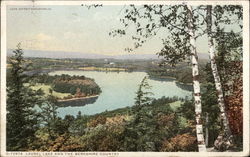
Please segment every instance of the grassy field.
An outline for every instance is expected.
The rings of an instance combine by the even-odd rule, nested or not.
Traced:
[[[169,103],[170,107],[174,110],[172,111],[175,111],[180,107],[183,102],[179,101],[174,101],[176,102]],[[188,125],[187,122],[186,118],[180,116],[179,119],[180,125],[184,127],[186,127]]]
[[[181,101],[176,101],[172,103],[169,103],[170,107],[175,111],[176,111],[176,109],[180,107],[182,103]]]
[[[35,84],[37,85],[31,87],[33,90],[37,90],[42,89],[44,91],[45,95],[49,95],[49,89],[51,89],[51,86],[50,85],[40,84]],[[69,93],[61,93],[53,91],[52,95],[60,99],[66,96],[72,95]]]

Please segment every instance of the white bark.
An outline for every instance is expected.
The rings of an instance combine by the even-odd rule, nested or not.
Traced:
[[[215,83],[215,85],[218,97],[218,103],[220,111],[220,117],[223,124],[223,135],[222,135],[225,141],[225,143],[227,143],[230,145],[232,142],[232,136],[231,131],[229,126],[229,122],[227,116],[226,116],[224,99],[222,87],[219,74],[218,72],[217,65],[215,59],[215,48],[213,40],[211,31],[212,29],[212,18],[211,14],[212,6],[207,6],[207,26],[208,42],[210,58],[211,66],[212,71]]]
[[[209,117],[209,113],[206,113],[206,123],[205,136],[205,143],[207,147],[209,143],[209,132],[208,127]]]
[[[193,27],[193,17],[192,8],[191,6],[187,6],[188,11],[188,15],[189,21],[188,21],[190,40],[190,46],[192,67],[193,83],[194,95],[195,105],[196,123],[196,133],[198,144],[198,148],[199,152],[206,152],[206,148],[204,140],[203,129],[201,117],[202,109],[201,99],[200,88],[200,84],[198,79],[199,75],[198,62],[198,58],[196,50],[195,39],[195,33]]]

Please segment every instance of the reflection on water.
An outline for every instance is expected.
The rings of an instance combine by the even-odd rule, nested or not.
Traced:
[[[167,81],[172,82],[170,81],[175,81],[175,79],[173,78],[168,77],[170,78],[159,78],[149,77],[150,80],[161,81]]]
[[[193,85],[187,85],[177,82],[175,82],[177,87],[178,87],[184,90],[193,91]]]
[[[130,72],[132,73],[124,72],[115,73],[117,72],[111,72],[105,73],[107,72],[89,71],[56,71],[48,74],[52,75],[59,75],[63,74],[74,75],[83,75],[90,78],[93,78],[100,87],[102,91],[98,98],[93,103],[85,104],[81,104],[79,101],[79,105],[72,105],[65,107],[59,107],[58,112],[59,116],[63,117],[68,114],[76,116],[79,111],[83,114],[91,115],[102,112],[108,110],[108,111],[116,109],[134,105],[136,95],[136,91],[138,90],[139,85],[144,77],[148,75],[144,72]],[[150,86],[152,86],[151,92],[154,93],[153,97],[157,99],[163,96],[167,97],[171,97],[176,96],[184,98],[187,96],[191,96],[191,92],[176,84],[174,80],[162,81],[150,79],[149,78],[148,82]]]
[[[98,98],[98,96],[95,97],[85,98],[72,100],[68,101],[59,102],[58,101],[57,106],[62,107],[73,106],[71,107],[78,106],[83,106],[88,104],[92,104],[95,103]]]

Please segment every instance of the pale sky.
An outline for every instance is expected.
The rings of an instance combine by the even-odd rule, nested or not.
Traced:
[[[113,29],[121,28],[121,24],[119,20],[123,6],[106,6],[95,8],[89,10],[85,7],[81,6],[45,6],[42,8],[50,8],[50,10],[19,10],[17,6],[9,6],[7,9],[7,48],[12,49],[16,48],[17,43],[22,42],[22,48],[32,50],[63,51],[75,52],[92,53],[110,55],[128,54],[123,50],[127,47],[131,47],[133,43],[130,36],[118,37],[112,38],[114,37],[109,36],[109,32]],[[138,54],[154,54],[162,49],[162,43],[160,38],[167,35],[163,32],[151,39],[143,46],[134,52]],[[207,53],[208,49],[206,37],[202,37],[197,40],[197,51],[201,53]],[[133,32],[128,31],[128,34]],[[23,5],[21,8],[25,8]]]

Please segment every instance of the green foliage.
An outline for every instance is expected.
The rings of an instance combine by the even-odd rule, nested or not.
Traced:
[[[10,151],[35,150],[50,150],[49,146],[54,146],[53,141],[57,141],[59,137],[69,133],[69,127],[71,122],[74,121],[74,117],[70,116],[65,117],[65,121],[57,116],[56,98],[52,95],[54,90],[49,90],[49,95],[45,97],[44,93],[41,89],[37,90],[32,90],[32,84],[38,80],[34,80],[35,77],[25,75],[24,73],[28,66],[25,62],[22,50],[18,44],[18,49],[14,50],[14,55],[10,59],[11,69],[8,70],[7,77],[7,150]],[[45,81],[49,82],[54,80],[46,76],[41,79],[46,79]]]
[[[57,111],[56,111],[58,107],[56,105],[57,101],[55,97],[53,96],[52,95],[52,91],[48,97],[47,95],[47,97],[43,104],[39,106],[41,111],[40,113],[41,117],[41,122],[45,125],[51,126],[50,125],[50,123],[54,121],[55,121],[55,120],[57,116]]]
[[[121,135],[123,131],[124,128],[121,126],[99,126],[88,132],[83,136],[81,137],[81,141],[83,144],[83,150],[86,151],[118,151],[122,145]]]
[[[37,75],[34,79],[36,83],[43,83],[47,85],[48,85],[52,84],[54,80],[55,80],[57,76],[51,76],[47,74],[39,74],[41,75]]]
[[[32,90],[28,87],[24,86],[24,83],[30,81],[28,77],[23,74],[28,65],[24,63],[23,52],[18,43],[17,49],[13,51],[14,54],[11,58],[10,64],[13,66],[7,75],[7,150],[12,151],[23,150],[27,148],[29,142],[34,140],[34,135],[35,131],[38,127],[37,121],[38,117],[37,113],[34,109],[34,106],[42,104],[41,99],[42,91],[36,91]]]
[[[96,116],[98,117],[92,120],[88,123],[88,127],[95,127],[99,125],[100,123],[101,125],[106,123],[106,117],[102,116]]]
[[[141,108],[137,109],[137,112],[133,116],[132,120],[127,123],[126,124],[124,132],[124,150],[133,151],[161,151],[163,141],[173,137],[181,133],[185,133],[186,131],[190,132],[190,126],[185,126],[180,123],[180,119],[179,115],[174,112],[171,108],[168,103],[175,101],[175,99],[167,98],[161,98],[163,99],[155,100],[151,104],[146,106],[142,106]],[[195,144],[189,147],[192,148],[197,146]],[[181,149],[176,149],[173,151],[181,151]],[[133,107],[136,108],[137,106]]]
[[[147,73],[151,79],[167,80],[170,79],[177,79],[175,80],[181,83],[188,84],[189,84],[193,82],[192,75],[192,70],[189,64],[185,62],[182,62],[172,67],[168,65],[163,65],[152,67],[147,68]],[[200,60],[199,62],[199,66],[201,70],[198,72],[200,72],[200,76],[199,78],[200,82],[204,82],[206,78],[206,74],[203,70],[207,63],[207,60]]]
[[[132,109],[133,117],[130,121],[126,123],[125,128],[123,135],[123,140],[124,144],[123,149],[125,151],[160,151],[161,144],[162,140],[171,137],[180,131],[178,118],[173,112],[171,108],[168,104],[169,103],[179,99],[175,98],[164,98],[164,97],[158,100],[154,100],[151,104],[145,105],[135,105]]]
[[[87,116],[83,115],[83,116],[80,114],[78,114],[74,121],[70,124],[69,128],[69,132],[73,135],[80,136],[84,135],[86,130],[85,130],[87,127],[89,119],[89,116]]]
[[[242,116],[242,114],[239,101],[235,104],[238,104],[230,110],[229,106],[233,105],[234,101],[228,102],[230,95],[236,95],[233,93],[233,89],[237,89],[232,84],[235,80],[239,80],[242,76],[242,68],[243,67],[239,68],[241,64],[243,55],[242,52],[242,35],[233,32],[225,33],[224,30],[217,27],[216,40],[218,43],[217,47],[218,53],[216,57],[216,61],[222,85],[225,104],[226,104],[226,110],[229,118],[231,112],[238,113],[234,116],[238,118]],[[202,98],[204,104],[203,111],[209,114],[208,124],[205,126],[208,127],[210,136],[209,137],[209,145],[213,146],[215,140],[222,129],[222,125],[219,118],[220,113],[218,108],[217,95],[212,74],[211,65],[208,63],[205,69],[206,73],[206,83],[202,87],[203,94],[207,96]],[[236,122],[232,123],[235,118],[232,118],[231,124],[229,122],[231,128],[234,128],[234,126],[241,126],[243,118],[239,118]],[[243,140],[242,135],[235,137],[235,143],[236,147],[242,147],[241,141]],[[242,99],[240,92],[237,95],[235,100],[238,100]],[[238,88],[240,85],[240,80],[237,84]],[[235,70],[239,69],[241,70]]]
[[[238,79],[241,78],[241,74],[238,70],[234,71],[238,65],[242,60],[242,36],[240,33],[236,33],[232,31],[230,32],[225,32],[225,30],[219,26],[217,26],[215,35],[215,39],[218,44],[217,44],[216,48],[218,52],[215,58],[216,60],[222,86],[224,98],[224,101],[227,102],[227,96],[231,94],[232,92],[230,88],[234,79],[240,80]],[[222,125],[219,118],[220,117],[220,113],[217,100],[217,95],[216,91],[210,63],[208,63],[204,69],[206,73],[204,82],[201,89],[204,96],[202,97],[203,107],[202,109],[204,112],[203,118],[208,113],[208,123],[204,126],[208,128],[209,134],[209,140],[208,142],[209,146],[213,146],[216,139],[222,129]],[[236,9],[237,11],[237,6],[226,6],[233,10]],[[240,117],[240,112],[239,107],[235,113],[239,113],[236,117]],[[229,106],[232,104],[225,104],[229,114]],[[219,19],[227,19],[220,17],[222,12],[217,15]],[[218,12],[220,11],[216,9],[222,9],[217,6],[214,11]],[[242,120],[237,120],[237,126]],[[230,127],[233,127],[233,124],[230,124]],[[236,97],[240,98],[240,94]],[[225,22],[224,20],[219,22]],[[240,103],[237,103],[237,107]],[[237,143],[238,140],[234,141]],[[235,106],[234,110],[237,108]],[[240,145],[237,146],[241,147]]]
[[[52,96],[53,90],[49,90],[50,95],[41,99],[42,90],[33,91],[28,86],[24,86],[24,83],[28,83],[32,80],[22,73],[28,68],[28,64],[24,63],[23,52],[18,45],[18,49],[14,51],[14,56],[7,59],[11,66],[8,70],[7,81],[7,150],[14,151],[26,150],[49,151],[197,151],[197,144],[194,136],[195,130],[195,119],[194,104],[193,100],[173,98],[163,98],[156,100],[152,100],[148,91],[150,89],[146,76],[142,81],[136,94],[135,102],[135,106],[102,113],[91,116],[83,116],[79,113],[77,117],[67,115],[64,119],[57,117],[56,98]],[[148,74],[152,77],[156,77],[163,78],[167,76],[175,77],[179,82],[188,83],[192,82],[191,73],[190,68],[182,67],[187,65],[178,66],[178,63],[182,63],[189,59],[190,53],[190,48],[187,15],[188,11],[185,5],[172,6],[162,5],[147,5],[139,6],[131,5],[125,8],[125,16],[120,20],[124,25],[125,29],[119,29],[111,33],[122,35],[126,35],[126,29],[131,23],[135,25],[135,33],[131,39],[135,41],[134,48],[127,48],[128,51],[138,48],[144,44],[146,40],[156,35],[161,28],[170,34],[162,39],[163,46],[158,55],[163,56],[164,63],[167,62],[171,65],[176,65],[177,69],[172,69],[170,66],[156,69],[154,65],[145,61],[138,61],[134,62],[126,61],[117,63],[118,68],[125,67],[128,69],[144,69],[149,66]],[[227,5],[223,6],[215,6],[214,11],[216,32],[212,35],[216,38],[218,54],[216,58],[223,88],[229,89],[224,94],[231,96],[234,90],[231,84],[236,79],[242,76],[242,72],[231,70],[233,63],[242,61],[242,37],[241,33],[228,32],[221,28],[221,24],[232,24],[234,20],[230,20],[231,15],[236,15],[236,20],[242,29],[242,6],[234,6]],[[91,94],[100,94],[101,90],[92,80],[83,76],[74,76],[64,75],[58,76],[40,75],[36,78],[36,82],[52,85],[54,90],[64,93],[93,95]],[[213,79],[209,63],[205,70],[207,75],[200,73],[203,79],[202,94],[203,111],[209,114],[208,122],[205,126],[209,129],[209,145],[212,145],[219,132],[220,126],[218,118],[219,112]],[[91,61],[93,60],[67,59],[63,60],[57,59],[34,59],[33,57],[32,62],[40,62],[32,68],[37,70],[45,67],[50,69],[63,68],[72,68],[77,69],[86,66],[85,63],[89,66],[104,67],[105,64],[99,60]],[[198,6],[193,11],[193,19],[194,25],[193,30],[199,33],[195,38],[207,32],[201,27],[205,24],[203,18],[204,10],[204,6]],[[175,101],[181,101],[180,107],[171,108]],[[240,99],[231,98],[229,102],[233,102],[239,105]],[[38,113],[33,109],[37,106],[42,110]],[[242,145],[242,135],[239,135],[239,141]],[[85,85],[86,81],[91,83]]]
[[[90,85],[84,85],[74,84],[70,84],[65,82],[61,83],[59,82],[55,82],[53,86],[53,90],[57,91],[55,92],[67,93],[71,93],[72,95],[76,94],[77,90],[77,88],[79,88],[81,92],[86,94],[87,95],[99,94],[101,91],[99,87]]]
[[[29,149],[42,151],[163,151],[164,141],[171,141],[171,139],[179,134],[186,134],[193,131],[190,130],[190,125],[185,126],[181,124],[179,115],[172,110],[170,104],[176,101],[186,101],[176,97],[174,98],[166,98],[164,97],[158,100],[153,100],[153,102],[147,105],[134,106],[107,112],[104,112],[96,115],[88,116],[82,115],[79,113],[77,117],[67,116],[63,119],[56,117],[53,124],[49,130],[48,125],[42,126],[36,131],[36,140],[31,143]],[[184,145],[181,142],[178,144],[171,142],[169,143],[175,146],[173,151],[193,151],[197,146],[196,144],[191,142]]]
[[[124,148],[129,151],[154,151],[156,150],[156,146],[158,139],[156,129],[157,131],[157,124],[154,118],[153,117],[152,112],[148,111],[147,112],[143,111],[140,110],[139,113],[137,113],[132,121],[128,124],[126,126],[124,133]]]
[[[205,129],[207,126],[209,133],[209,137],[208,142],[209,146],[213,146],[213,143],[214,141],[217,137],[219,133],[219,125],[220,125],[218,117],[219,115],[219,109],[217,103],[217,99],[213,84],[212,83],[212,87],[210,83],[210,85],[206,85],[202,86],[202,93],[204,93],[202,99],[203,106],[202,111],[203,109],[203,115],[202,117],[204,124]],[[194,100],[185,100],[183,104],[181,104],[181,107],[177,109],[178,114],[186,119],[188,123],[195,123],[195,111]],[[205,114],[208,113],[209,113],[208,119],[208,123],[205,123]],[[193,132],[191,131],[193,130],[189,128],[189,129],[185,131]],[[205,87],[206,89],[206,90],[204,89]]]
[[[183,104],[180,105],[182,106],[177,109],[177,112],[187,119],[190,120],[195,120],[195,110],[194,101],[192,100],[185,100]]]
[[[148,96],[153,95],[153,93],[148,91],[151,87],[148,83],[147,81],[147,77],[145,76],[141,82],[141,85],[140,83],[137,93],[136,91],[135,105],[142,106],[140,105],[145,105],[149,104],[152,100],[153,99]]]
[[[125,49],[130,52],[142,46],[150,39],[154,36],[163,32],[166,32],[167,35],[162,38],[162,47],[161,51],[156,54],[163,57],[164,62],[168,63],[171,65],[175,65],[179,62],[189,60],[190,53],[190,35],[188,31],[189,29],[189,23],[187,14],[190,12],[185,4],[177,5],[157,5],[153,4],[151,5],[130,5],[124,7],[124,16],[120,20],[123,25],[123,27],[117,29],[110,32],[110,35],[115,36],[119,35],[122,36],[128,35],[126,32],[127,28],[133,26],[135,31],[131,37],[134,42],[134,47]],[[242,11],[243,9],[241,5],[216,5],[213,9],[213,15],[215,19],[215,23],[214,23],[216,27],[222,28],[226,25],[230,25],[237,24],[242,28],[242,18],[243,20]],[[191,28],[196,34],[195,38],[202,36],[207,33],[206,26],[207,25],[205,16],[206,10],[206,6],[201,5],[199,6],[194,6],[192,11],[192,23],[193,27]],[[216,32],[213,36],[217,38]],[[226,31],[222,33],[227,34]],[[235,44],[231,44],[232,46]]]
[[[64,74],[60,75],[51,76],[47,74],[41,74],[43,75],[38,75],[35,77],[35,81],[38,83],[43,83],[47,85],[50,85],[55,92],[64,93],[70,93],[73,95],[77,94],[79,96],[83,96],[100,94],[101,92],[101,90],[99,86],[95,83],[93,79],[88,78],[84,76],[72,76]]]
[[[190,47],[189,39],[190,37],[188,31],[188,16],[187,18],[188,10],[186,5],[146,5],[138,6],[134,5],[130,5],[125,8],[124,16],[119,20],[124,24],[124,28],[114,30],[109,34],[114,36],[119,35],[121,36],[126,35],[126,28],[133,25],[136,31],[131,37],[134,42],[134,47],[125,49],[130,52],[142,46],[147,40],[154,36],[158,34],[160,29],[164,31],[168,32],[168,37],[162,38],[162,42],[163,46],[160,52],[156,53],[160,56],[163,56],[163,60],[171,65],[175,65],[179,62],[187,60],[190,55],[190,51],[189,47]],[[196,15],[194,21],[199,17]]]

